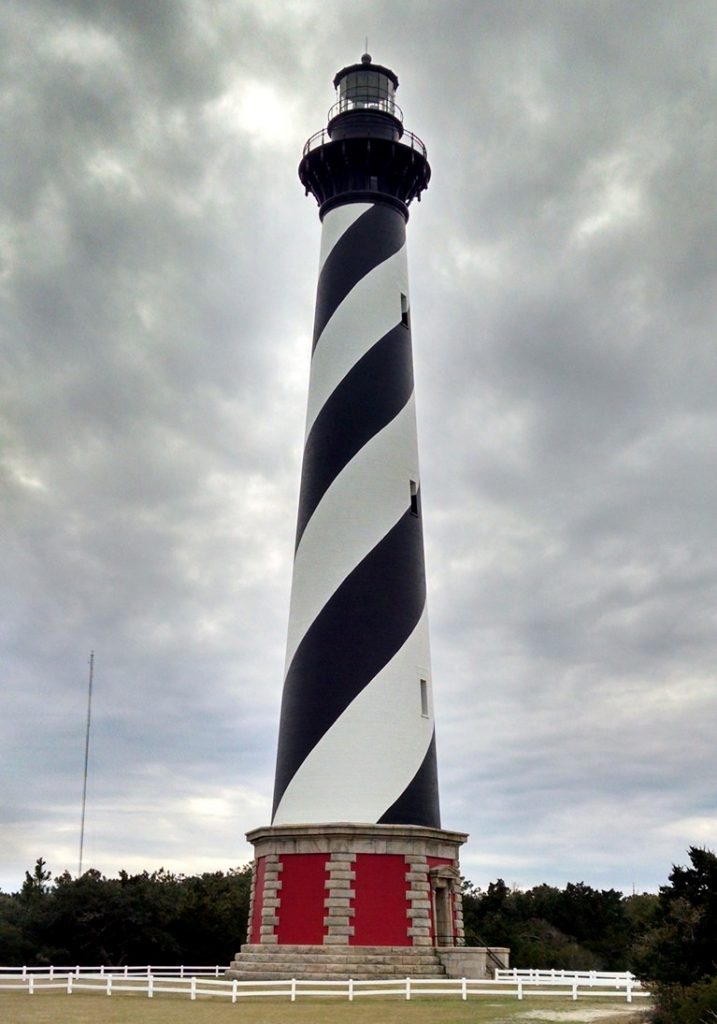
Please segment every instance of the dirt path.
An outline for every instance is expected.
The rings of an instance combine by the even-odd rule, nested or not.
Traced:
[[[647,1008],[636,1009],[632,1006],[618,1007],[613,1006],[602,1008],[578,1008],[562,1010],[528,1010],[517,1014],[513,1019],[517,1022],[543,1021],[552,1024],[591,1024],[595,1022],[604,1022],[604,1024],[616,1024],[621,1021],[625,1024],[629,1024],[646,1021]]]

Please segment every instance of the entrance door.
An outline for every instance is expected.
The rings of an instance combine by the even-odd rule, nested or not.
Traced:
[[[450,887],[445,885],[435,888],[436,934],[436,944],[440,946],[450,946],[454,945],[452,904]]]

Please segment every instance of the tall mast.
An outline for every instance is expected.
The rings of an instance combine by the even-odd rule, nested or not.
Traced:
[[[78,871],[78,877],[82,876],[86,806],[88,772],[90,739],[92,695],[93,685],[94,651],[90,651],[89,664],[88,694],[87,711],[85,745],[81,821]]]

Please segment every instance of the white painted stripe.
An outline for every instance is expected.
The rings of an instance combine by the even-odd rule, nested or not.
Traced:
[[[287,669],[303,636],[323,607],[344,579],[390,530],[407,510],[410,503],[410,480],[418,481],[418,458],[416,436],[415,404],[413,394],[404,407],[390,423],[365,444],[334,480],[320,501],[305,529],[295,556],[287,646],[286,665]]]
[[[426,678],[426,668],[430,663],[427,617],[425,611],[414,631],[398,653],[355,699],[322,738],[298,769],[285,791],[273,820],[274,825],[305,822],[317,823],[335,821],[376,822],[404,791],[422,764],[433,734],[432,696],[428,677],[430,718],[421,716],[420,678]]]
[[[401,321],[401,294],[408,295],[408,277],[405,245],[398,252],[372,270],[359,281],[337,308],[324,328],[312,356],[306,428],[307,435],[321,409],[336,387],[360,358],[378,341]]]
[[[344,204],[329,211],[323,219],[321,237],[319,271],[323,268],[325,261],[339,239],[351,225],[364,213],[374,205],[370,203],[353,203]]]

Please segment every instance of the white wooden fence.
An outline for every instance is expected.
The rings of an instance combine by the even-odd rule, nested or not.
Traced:
[[[494,978],[502,980],[521,980],[526,983],[533,984],[549,983],[562,979],[579,980],[590,987],[597,986],[608,986],[614,983],[615,987],[622,988],[629,981],[637,983],[636,976],[629,972],[571,971],[567,970],[543,969],[495,969]]]
[[[352,1000],[361,996],[398,996],[406,1000],[426,995],[454,996],[466,1000],[470,997],[503,995],[521,1000],[526,996],[564,996],[573,999],[601,996],[625,999],[629,1004],[634,998],[648,995],[632,975],[599,975],[591,978],[574,972],[530,972],[533,977],[514,976],[512,971],[498,972],[510,976],[484,980],[462,979],[337,980],[325,981],[294,979],[275,981],[241,981],[218,978],[224,967],[145,967],[119,968],[104,967],[0,968],[0,990],[23,990],[31,995],[39,991],[58,990],[71,994],[78,991],[104,992],[107,996],[128,992],[144,994],[149,998],[168,993],[187,996],[194,1001],[199,997],[225,997],[234,1002],[243,997],[284,997],[293,1002],[300,996],[333,996]]]
[[[31,974],[47,976],[51,980],[61,977],[66,978],[68,974],[72,974],[77,978],[86,975],[105,977],[109,975],[125,978],[143,976],[188,978],[193,976],[222,978],[229,966],[225,965],[208,965],[192,966],[188,965],[94,966],[44,966],[0,967],[0,987],[4,977],[27,977]]]

